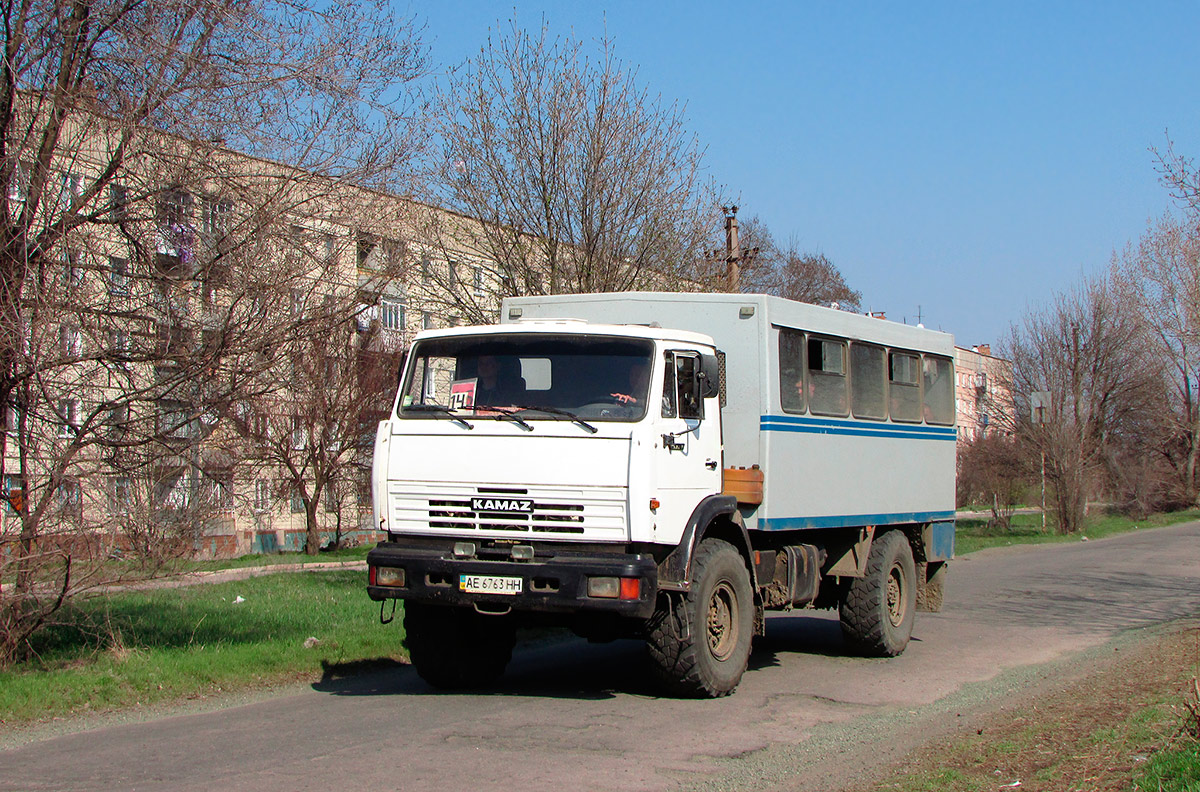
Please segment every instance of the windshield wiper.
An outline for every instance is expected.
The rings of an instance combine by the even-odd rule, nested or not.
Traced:
[[[565,417],[586,430],[590,433],[596,433],[598,430],[592,425],[569,411],[557,408],[544,406],[520,406],[516,409],[521,412],[528,411],[538,411],[553,415],[557,415]]]
[[[495,420],[510,420],[516,423],[527,431],[533,431],[534,427],[514,413],[518,410],[525,409],[518,407],[514,408],[485,405],[474,405],[476,411],[483,410],[496,412]]]
[[[454,409],[435,403],[422,403],[403,406],[401,411],[426,412],[436,412],[446,414],[455,422],[463,426],[469,430],[474,429],[473,425],[458,415]]]

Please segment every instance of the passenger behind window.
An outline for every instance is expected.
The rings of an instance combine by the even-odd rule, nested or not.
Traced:
[[[524,403],[526,396],[525,382],[511,365],[503,366],[494,355],[481,355],[476,362],[477,378],[475,394],[475,407],[518,405]]]

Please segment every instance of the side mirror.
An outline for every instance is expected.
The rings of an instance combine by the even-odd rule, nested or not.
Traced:
[[[720,395],[720,378],[719,363],[717,357],[713,355],[701,355],[701,369],[699,373],[699,386],[701,398],[712,398]]]

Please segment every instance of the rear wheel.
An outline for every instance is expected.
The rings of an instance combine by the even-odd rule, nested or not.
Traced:
[[[411,662],[422,679],[436,687],[453,689],[475,687],[493,682],[501,675],[510,659],[515,642],[515,629],[512,619],[504,616],[486,616],[469,609],[438,606],[406,601],[404,621],[406,640]]]
[[[658,609],[651,621],[648,648],[657,675],[668,690],[677,695],[704,698],[724,696],[736,689],[747,666],[753,634],[754,605],[748,569],[738,551],[728,543],[714,538],[702,541],[693,560],[692,580],[689,592],[684,596],[662,595]]]
[[[868,656],[894,657],[904,650],[911,636],[916,602],[916,588],[915,567],[911,547],[902,532],[893,530],[876,537],[869,551],[865,577],[852,579],[840,603],[840,617],[843,636],[855,651]]]

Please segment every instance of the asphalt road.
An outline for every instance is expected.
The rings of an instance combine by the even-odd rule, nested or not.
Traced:
[[[656,698],[641,662],[641,645],[628,641],[598,646],[577,642],[519,649],[507,674],[491,693],[472,695],[442,694],[427,687],[409,668],[326,682],[253,704],[52,738],[0,753],[0,790],[462,790],[511,790],[832,789],[946,727],[973,701],[994,701],[995,689],[1038,679],[1069,658],[1092,652],[1120,632],[1200,612],[1200,522],[1098,541],[986,551],[952,563],[944,612],[917,615],[913,642],[899,659],[871,660],[844,656],[836,619],[828,612],[773,616],[736,694],[713,702]]]

